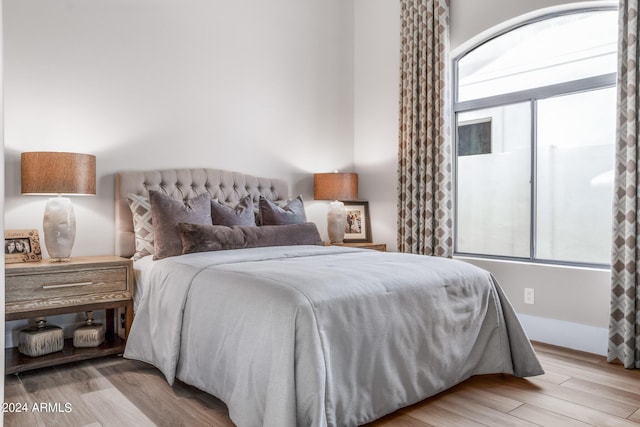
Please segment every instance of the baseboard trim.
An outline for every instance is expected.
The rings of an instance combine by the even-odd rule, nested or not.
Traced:
[[[519,319],[529,338],[534,341],[586,352],[599,355],[606,356],[608,343],[608,329],[570,322],[522,314],[518,314]]]

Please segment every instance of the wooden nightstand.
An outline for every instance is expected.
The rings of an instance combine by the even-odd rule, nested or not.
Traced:
[[[34,263],[5,264],[5,321],[41,317],[59,314],[102,310],[106,310],[106,338],[101,346],[93,348],[73,348],[72,339],[65,340],[65,345],[62,351],[37,357],[31,357],[20,354],[16,348],[5,349],[5,373],[7,374],[102,356],[123,353],[126,341],[118,336],[114,316],[116,308],[125,308],[125,338],[128,333],[133,319],[133,265],[131,260],[114,256],[95,256],[91,257],[73,257],[70,262],[52,262],[48,260]]]
[[[345,243],[347,242],[340,244],[340,246],[354,247],[377,250],[379,251],[386,252],[386,244],[378,244],[370,242],[358,243]],[[325,242],[325,245],[331,245],[331,243]]]

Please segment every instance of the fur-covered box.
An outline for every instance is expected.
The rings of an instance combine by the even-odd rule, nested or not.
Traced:
[[[46,325],[46,321],[39,321],[37,326],[28,328],[20,331],[19,338],[19,344],[18,348],[19,352],[28,356],[35,357],[57,352],[62,350],[64,346],[64,336],[62,328],[54,325]]]
[[[96,323],[92,323],[78,328],[74,331],[73,342],[74,347],[80,348],[89,347],[97,347],[105,340],[105,328],[102,324]]]

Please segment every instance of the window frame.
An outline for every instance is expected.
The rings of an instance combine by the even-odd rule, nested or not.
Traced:
[[[470,40],[471,45],[452,55],[452,92],[453,97],[452,108],[452,160],[454,195],[453,200],[454,230],[454,256],[525,262],[529,263],[571,266],[605,269],[610,268],[610,263],[605,264],[585,262],[546,259],[536,257],[537,219],[537,122],[537,102],[543,99],[608,88],[615,87],[617,82],[617,73],[611,73],[554,84],[541,87],[459,102],[458,89],[458,62],[464,57],[478,47],[509,32],[524,26],[566,15],[602,11],[618,11],[616,2],[606,1],[596,5],[577,5],[561,10],[554,9],[550,12],[544,9],[539,11],[532,17],[528,15],[515,21],[510,21],[501,28],[479,38]],[[530,183],[530,196],[529,257],[524,257],[464,252],[458,251],[458,114],[476,110],[527,102],[530,104],[531,124]]]

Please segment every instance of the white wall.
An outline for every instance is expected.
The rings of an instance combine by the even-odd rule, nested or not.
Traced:
[[[77,220],[77,236],[72,256],[114,254],[114,175],[117,171],[182,167],[212,167],[289,180],[292,196],[303,195],[309,220],[317,222],[322,235],[326,235],[327,202],[312,201],[313,172],[353,171],[353,2],[340,0],[280,0],[264,1],[179,0],[4,0],[5,126],[4,168],[5,188],[5,229],[37,228],[42,238],[42,219],[47,197],[20,195],[20,153],[24,151],[73,151],[90,153],[97,156],[97,196],[73,198]],[[5,329],[9,341],[27,321],[10,322]],[[74,321],[71,315],[51,322],[65,323]]]
[[[392,248],[396,248],[395,228],[396,224],[396,194],[395,190],[398,129],[399,43],[399,7],[397,1],[373,0],[355,0],[355,89],[354,142],[356,169],[362,178],[361,197],[370,200],[374,240],[386,243]],[[605,270],[576,269],[565,267],[533,265],[495,261],[466,259],[491,271],[499,280],[523,320],[530,337],[537,340],[598,353],[606,352],[606,330],[608,323],[609,289],[609,272]],[[454,49],[484,31],[505,21],[541,8],[570,3],[562,0],[451,0],[451,47]],[[524,287],[534,287],[536,294],[536,304],[523,305]]]
[[[177,0],[111,0],[97,1],[5,0],[5,202],[6,228],[40,228],[46,197],[20,195],[20,152],[44,150],[88,152],[97,156],[97,196],[73,198],[77,219],[77,238],[72,255],[110,254],[114,252],[114,173],[121,170],[185,167],[210,167],[235,170],[262,176],[282,177],[290,182],[292,197],[301,193],[308,204],[311,219],[324,225],[327,203],[312,201],[312,172],[353,170],[353,2],[340,0],[310,1],[288,0],[261,1]]]
[[[480,1],[474,0],[450,0],[451,48],[455,49],[467,40],[492,27],[511,19],[535,10],[573,3],[579,3],[563,0],[484,0]],[[592,0],[587,0],[581,3],[592,3]]]
[[[386,243],[389,250],[397,250],[396,229],[396,202],[397,186],[396,181],[398,130],[398,96],[399,84],[400,10],[398,1],[380,0],[355,0],[355,76],[354,151],[357,171],[359,175],[359,195],[361,199],[369,201],[373,240],[382,243]]]

